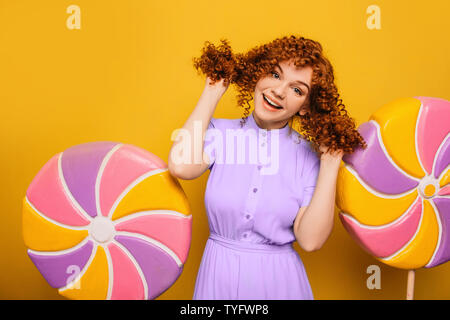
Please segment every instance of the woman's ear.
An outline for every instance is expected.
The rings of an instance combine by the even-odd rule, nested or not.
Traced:
[[[309,107],[306,103],[305,105],[303,105],[297,113],[297,114],[302,116],[308,113],[309,111]]]
[[[300,109],[297,113],[297,115],[301,115],[302,116],[308,113],[309,113],[309,99],[307,99],[304,103],[300,108]]]

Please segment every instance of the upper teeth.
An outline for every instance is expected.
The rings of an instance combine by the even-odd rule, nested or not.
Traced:
[[[265,100],[270,104],[275,107],[281,107],[279,106],[273,102],[268,98],[264,95]]]

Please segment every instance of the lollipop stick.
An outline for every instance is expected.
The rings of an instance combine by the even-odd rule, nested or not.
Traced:
[[[415,272],[414,270],[410,270],[408,271],[407,288],[407,292],[406,299],[409,300],[413,300],[414,296],[414,286],[415,276]]]

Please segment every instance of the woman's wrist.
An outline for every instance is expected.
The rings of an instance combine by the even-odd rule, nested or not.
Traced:
[[[327,172],[328,175],[335,175],[337,176],[338,171],[341,164],[342,157],[338,156],[338,157],[331,156],[328,154],[323,154],[320,159],[320,170]]]
[[[221,79],[217,81],[213,84],[211,84],[211,81],[208,77],[204,88],[204,92],[208,95],[212,96],[213,98],[220,99],[226,91],[228,87],[229,84],[223,79]]]
[[[320,156],[321,165],[332,168],[339,168],[344,152],[341,150],[329,151],[327,147],[320,146],[320,151],[321,149],[322,153]]]
[[[219,99],[223,96],[223,92],[215,88],[207,87],[205,87],[203,93],[205,95],[213,99],[214,99],[221,100]]]

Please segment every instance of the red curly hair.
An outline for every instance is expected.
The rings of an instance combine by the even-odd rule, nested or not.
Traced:
[[[311,88],[309,99],[309,112],[303,115],[297,114],[304,137],[308,140],[313,142],[312,146],[316,152],[320,154],[319,146],[327,146],[331,151],[342,150],[346,153],[352,153],[358,146],[367,147],[365,141],[356,129],[355,121],[349,116],[339,95],[334,79],[333,67],[329,61],[323,54],[321,44],[316,41],[292,35],[276,39],[269,43],[258,46],[243,54],[234,54],[227,40],[221,38],[221,44],[217,47],[206,41],[200,58],[193,58],[194,67],[207,76],[214,82],[222,79],[236,86],[238,91],[238,106],[244,107],[244,114],[242,118],[241,125],[245,122],[251,107],[249,103],[253,98],[254,91],[256,84],[260,78],[269,75],[277,63],[293,60],[295,67],[304,67],[309,66],[313,69]]]

